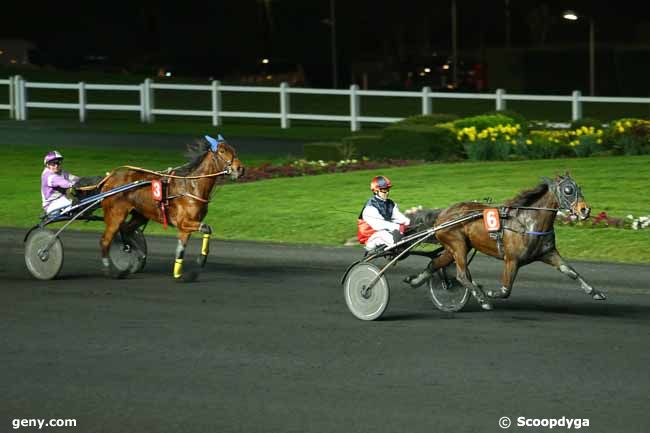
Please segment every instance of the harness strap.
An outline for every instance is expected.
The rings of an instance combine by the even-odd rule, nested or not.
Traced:
[[[506,230],[511,231],[511,232],[523,235],[523,234],[532,235],[543,236],[548,235],[554,233],[554,230],[539,232],[541,231],[521,231],[513,229],[509,227],[502,227]]]
[[[205,199],[196,195],[189,193],[185,192],[180,195],[181,196],[186,196],[201,202],[204,203],[209,203],[210,201],[209,199]]]

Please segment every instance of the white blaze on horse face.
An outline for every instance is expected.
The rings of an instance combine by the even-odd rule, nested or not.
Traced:
[[[583,200],[579,200],[576,205],[574,211],[574,212],[578,217],[580,220],[584,220],[588,218],[590,214],[591,208],[588,207],[587,203]]]

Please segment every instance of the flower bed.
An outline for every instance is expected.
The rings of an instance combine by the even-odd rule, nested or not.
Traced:
[[[331,161],[315,161],[299,160],[290,162],[280,165],[273,165],[266,163],[256,167],[250,167],[246,169],[246,174],[239,180],[242,182],[249,182],[273,178],[306,176],[330,173],[335,173],[393,167],[400,167],[422,163],[422,161],[412,160],[398,160],[394,159],[377,161],[372,161],[368,159],[347,159],[349,160]]]
[[[623,218],[610,216],[604,210],[598,214],[584,221],[579,221],[576,217],[559,212],[557,220],[558,224],[589,228],[617,228],[637,230],[644,229],[650,227],[650,215],[637,217],[636,218],[632,215],[628,215]]]

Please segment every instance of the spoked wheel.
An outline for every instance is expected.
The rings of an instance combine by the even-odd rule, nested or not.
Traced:
[[[388,283],[386,279],[383,275],[376,279],[381,270],[371,263],[358,263],[349,270],[343,282],[345,300],[348,307],[352,314],[359,319],[369,321],[379,318],[384,312],[388,305],[390,292]],[[377,282],[371,287],[368,286],[375,280]]]
[[[55,278],[62,268],[64,256],[62,242],[52,231],[42,228],[38,228],[31,232],[25,242],[25,263],[30,273],[36,278],[42,280],[49,280]]]
[[[429,280],[429,290],[433,303],[439,310],[447,312],[455,312],[460,310],[464,307],[468,300],[470,295],[470,291],[456,280],[456,264],[453,262],[448,265],[436,271],[434,275]]]
[[[115,236],[109,250],[109,257],[116,269],[120,272],[136,273],[141,271],[144,267],[146,263],[147,247],[146,240],[143,233],[139,228],[128,234],[124,234],[119,231]]]

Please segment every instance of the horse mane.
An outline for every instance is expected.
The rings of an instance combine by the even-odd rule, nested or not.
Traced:
[[[506,206],[529,206],[548,192],[548,186],[546,183],[542,183],[536,187],[522,191],[516,196],[510,200],[505,203]]]
[[[194,142],[186,145],[187,149],[185,155],[188,160],[185,164],[175,169],[176,175],[182,176],[186,176],[192,173],[201,163],[205,155],[210,149],[210,144],[204,139],[199,139]]]

